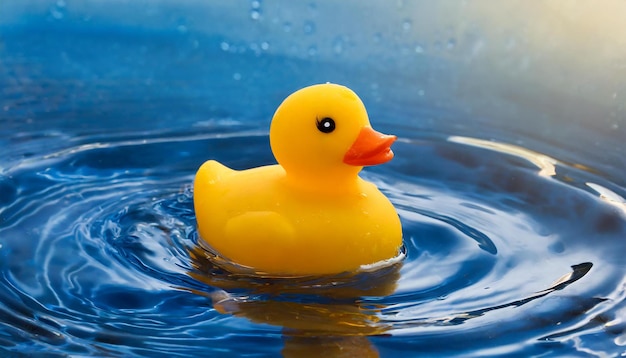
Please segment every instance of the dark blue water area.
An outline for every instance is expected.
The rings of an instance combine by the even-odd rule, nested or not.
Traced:
[[[532,126],[500,125],[492,118],[470,118],[462,109],[430,103],[420,97],[409,75],[401,79],[383,66],[354,65],[224,50],[218,37],[109,28],[102,30],[71,27],[27,27],[2,30],[0,57],[0,145],[4,150],[0,163],[0,349],[3,356],[239,356],[366,355],[395,356],[613,356],[625,352],[626,210],[622,135],[577,125],[542,137],[550,124],[529,116]],[[238,170],[273,163],[267,132],[273,111],[287,94],[306,85],[328,81],[347,84],[363,97],[375,129],[398,135],[393,162],[363,170],[362,177],[377,184],[397,208],[403,225],[406,258],[398,264],[375,271],[329,277],[270,278],[231,273],[215,264],[197,240],[191,188],[196,169],[207,159],[216,159]]]

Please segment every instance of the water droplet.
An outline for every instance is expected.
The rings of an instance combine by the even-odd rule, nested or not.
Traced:
[[[409,31],[411,29],[412,25],[412,21],[407,19],[408,20],[404,20],[402,24],[402,29],[405,31]]]
[[[267,51],[268,50],[270,46],[269,42],[265,41],[263,42],[262,42],[260,46],[263,51]]]
[[[256,21],[260,19],[261,15],[261,1],[259,0],[252,0],[250,4],[251,5],[251,9],[250,16],[253,21]]]
[[[59,20],[63,18],[64,17],[64,13],[59,8],[55,6],[56,7],[51,8],[50,11],[51,16],[55,19]]]
[[[188,30],[186,26],[184,25],[178,25],[177,27],[177,31],[182,34],[187,33]]]
[[[612,95],[612,98],[615,99],[616,99],[618,94],[616,93],[618,92],[614,92]]]
[[[63,0],[59,0],[56,2],[56,6],[59,8],[64,8],[66,6],[66,2]]]
[[[317,55],[317,47],[314,45],[309,47],[307,52],[309,56],[313,56]]]
[[[481,40],[477,40],[473,45],[471,51],[471,56],[475,56],[479,54],[484,49],[485,45],[485,41]]]
[[[419,44],[415,46],[415,53],[422,54],[424,52],[424,48],[420,45]]]
[[[224,51],[228,51],[230,49],[230,45],[226,42],[221,42],[220,44],[220,48]]]
[[[332,46],[333,52],[336,54],[340,54],[343,52],[344,48],[344,42],[342,37],[336,37],[333,41]]]
[[[303,28],[305,34],[310,35],[314,33],[316,29],[315,24],[315,23],[311,21],[306,21]]]
[[[425,91],[422,89],[421,88],[418,92],[419,97],[420,96],[424,96],[425,95]]]
[[[450,38],[447,43],[447,49],[453,49],[456,45],[456,39],[452,38]]]
[[[237,81],[241,80],[242,76],[240,73],[235,73],[233,74],[233,78],[236,82]]]
[[[375,34],[374,34],[373,38],[373,42],[376,43],[380,43],[382,39],[382,35],[381,33],[377,33]]]
[[[285,22],[283,25],[283,31],[289,33],[287,32],[291,32],[292,26],[293,25],[289,22]]]
[[[614,131],[615,130],[619,129],[619,124],[617,123],[613,123],[611,127]]]

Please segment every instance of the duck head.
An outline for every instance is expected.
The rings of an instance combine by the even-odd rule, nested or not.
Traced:
[[[293,178],[299,182],[320,185],[331,183],[335,186],[345,182],[355,181],[357,174],[364,166],[384,163],[394,158],[390,147],[397,137],[380,133],[372,129],[365,107],[359,97],[350,88],[328,83],[307,87],[295,92],[285,99],[274,114],[270,129],[270,144],[277,161],[285,169],[288,178]]]

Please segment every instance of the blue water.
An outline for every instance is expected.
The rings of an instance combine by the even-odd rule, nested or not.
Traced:
[[[0,56],[0,243],[0,355],[143,357],[320,355],[441,356],[572,356],[619,355],[625,351],[626,195],[622,131],[605,131],[576,124],[566,128],[529,116],[528,122],[503,125],[494,118],[476,117],[450,106],[430,104],[408,75],[394,78],[384,66],[357,66],[248,52],[225,51],[218,37],[135,30],[70,26],[27,26],[2,29]],[[331,277],[263,278],[232,274],[214,264],[198,242],[192,198],[193,175],[203,161],[213,158],[238,169],[273,163],[267,133],[272,113],[283,98],[299,87],[326,81],[347,84],[363,97],[375,129],[398,135],[393,162],[364,170],[361,176],[376,183],[397,207],[403,224],[406,259],[380,271]]]

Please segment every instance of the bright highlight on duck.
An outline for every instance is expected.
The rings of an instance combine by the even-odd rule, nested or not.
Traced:
[[[402,244],[402,232],[399,217],[391,203],[374,184],[361,179],[358,174],[364,166],[382,164],[394,158],[390,147],[397,137],[380,133],[372,129],[365,107],[359,97],[347,87],[328,83],[303,88],[288,96],[275,112],[270,129],[270,145],[278,164],[237,171],[231,169],[213,160],[206,161],[197,172],[194,185],[194,205],[200,235],[218,255],[237,264],[249,267],[258,272],[280,275],[330,274],[357,270],[363,265],[368,265],[397,256]]]

